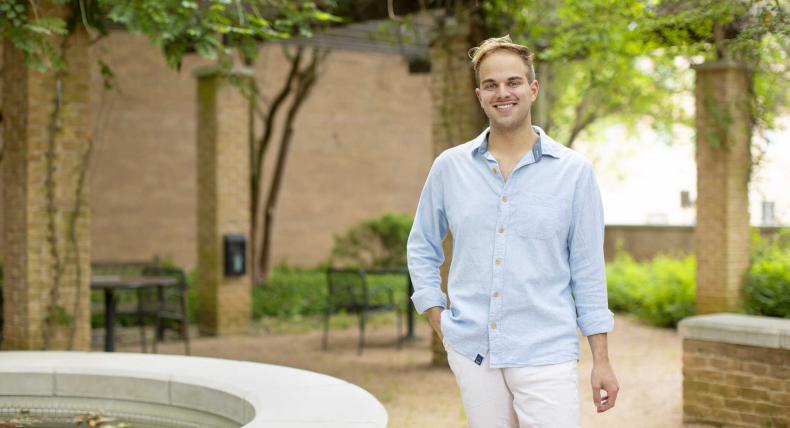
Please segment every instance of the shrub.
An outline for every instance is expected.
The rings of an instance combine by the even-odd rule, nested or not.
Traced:
[[[641,303],[636,312],[638,317],[653,325],[669,327],[675,327],[681,319],[693,315],[696,295],[696,261],[694,257],[690,256],[683,259],[675,259],[663,256],[658,256],[650,264],[651,280],[646,283],[643,290]]]
[[[645,264],[634,261],[632,257],[626,253],[619,253],[613,262],[607,263],[606,267],[608,295],[610,309],[614,311],[633,312],[637,309],[639,302],[639,294],[642,285],[646,284],[649,280],[649,272]]]
[[[255,287],[252,296],[253,305],[252,310],[254,320],[266,316],[273,316],[283,318],[291,318],[298,315],[313,315],[322,314],[325,309],[327,288],[325,271],[317,269],[304,269],[289,267],[285,265],[280,265],[273,270],[270,278],[270,282],[267,286]]]
[[[252,310],[254,319],[259,319],[264,316],[288,319],[304,316],[310,316],[323,315],[326,308],[327,286],[325,269],[309,269],[290,267],[286,265],[280,265],[273,270],[269,285],[264,287],[255,287],[252,296]],[[406,280],[403,275],[368,275],[368,286],[372,288],[380,287],[392,290],[396,301],[404,305],[406,304]],[[375,296],[374,302],[381,303],[386,299],[386,294],[382,293]]]
[[[331,257],[330,263],[338,265],[370,267],[395,267],[406,266],[406,244],[413,220],[409,215],[389,213],[380,217],[367,220],[354,226],[347,231],[345,235],[335,237],[335,242]]]
[[[618,254],[615,260],[607,264],[607,284],[610,308],[616,311],[633,313],[642,320],[656,326],[674,327],[682,318],[693,315],[695,298],[695,274],[696,266],[694,257],[690,256],[683,259],[676,259],[664,256],[659,256],[648,262],[636,262],[628,254]]]
[[[746,275],[742,290],[743,304],[745,311],[751,314],[786,318],[790,318],[790,244],[784,239],[785,235],[781,235],[776,239],[767,242],[757,239],[754,244],[755,248],[751,266]]]

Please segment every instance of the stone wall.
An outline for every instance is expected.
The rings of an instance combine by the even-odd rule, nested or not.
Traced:
[[[790,320],[730,314],[717,314],[689,318],[681,322],[679,330],[683,338],[683,403],[684,423],[697,426],[750,427],[790,427]]]

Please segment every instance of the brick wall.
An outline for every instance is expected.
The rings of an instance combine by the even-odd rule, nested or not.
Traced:
[[[767,426],[780,427],[790,426],[790,349],[768,349],[760,347],[687,339],[683,343],[683,361],[684,421],[688,423],[708,423],[728,426],[763,427]]]
[[[431,134],[430,74],[408,74],[408,64],[400,55],[335,50],[329,55],[314,89],[298,117],[275,219],[272,262],[284,262],[311,267],[326,259],[333,244],[333,235],[343,233],[354,223],[389,211],[413,214],[422,184],[432,161]],[[92,47],[94,57],[108,63],[115,75],[116,89],[104,90],[97,64],[93,64],[91,91],[95,147],[92,159],[91,207],[93,259],[147,259],[157,255],[171,258],[188,269],[194,268],[197,256],[196,215],[196,90],[191,71],[209,62],[193,55],[186,56],[180,72],[168,68],[159,50],[142,37],[115,30]],[[278,43],[262,46],[256,73],[269,100],[278,89],[288,68]],[[271,162],[266,165],[266,177],[273,169]],[[262,133],[258,122],[255,133]]]
[[[679,325],[679,331],[683,339],[683,419],[685,424],[695,426],[740,427],[790,427],[790,320],[774,318],[722,313],[685,318]]]

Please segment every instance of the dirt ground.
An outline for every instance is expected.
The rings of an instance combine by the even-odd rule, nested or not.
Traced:
[[[420,319],[416,331],[417,339],[406,343],[402,349],[396,349],[394,325],[371,326],[366,335],[368,345],[360,357],[356,352],[357,330],[353,327],[331,330],[328,352],[320,351],[321,330],[298,333],[266,333],[216,338],[195,338],[192,345],[193,355],[253,361],[294,367],[332,375],[365,388],[381,401],[389,414],[389,428],[454,428],[467,426],[457,386],[449,368],[434,368],[431,364],[429,325]],[[580,378],[581,426],[585,428],[610,427],[681,427],[682,396],[681,391],[681,340],[674,330],[649,327],[625,316],[617,316],[614,332],[609,335],[610,357],[621,385],[621,391],[615,408],[604,414],[596,414],[592,403],[589,379],[591,364],[589,348],[585,339],[581,346]],[[160,353],[183,353],[182,342],[170,342],[160,345]],[[124,345],[118,350],[138,352],[140,346]]]

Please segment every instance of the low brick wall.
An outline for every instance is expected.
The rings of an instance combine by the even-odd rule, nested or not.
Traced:
[[[758,427],[790,427],[790,320],[732,314],[714,314],[687,318],[681,322],[679,328],[683,341],[683,421],[688,426]]]

